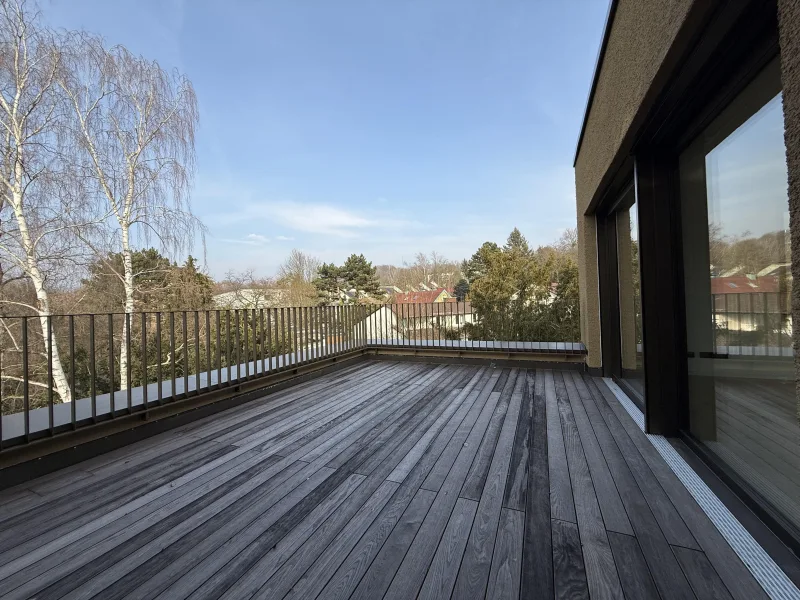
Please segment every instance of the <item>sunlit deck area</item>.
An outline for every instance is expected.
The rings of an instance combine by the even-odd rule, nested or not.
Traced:
[[[573,370],[550,370],[367,360],[0,492],[0,597],[9,599],[362,598],[767,598],[760,585],[604,381]]]

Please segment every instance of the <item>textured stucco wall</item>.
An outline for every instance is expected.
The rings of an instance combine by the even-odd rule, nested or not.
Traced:
[[[583,215],[601,180],[614,159],[640,105],[685,18],[693,0],[619,0],[606,49],[575,169],[579,243],[579,251],[582,262],[591,261],[592,265],[582,264],[580,268],[582,337],[588,351],[587,362],[588,366],[600,366],[600,325],[595,227],[581,222],[586,219]]]
[[[800,3],[796,0],[778,0],[779,14],[779,25],[785,137],[789,179],[788,183],[792,260],[792,273],[794,282],[800,282]],[[793,327],[796,369],[796,395],[798,399],[798,418],[800,418],[800,328]],[[800,323],[800,285],[794,284],[792,288],[792,319],[795,324]]]

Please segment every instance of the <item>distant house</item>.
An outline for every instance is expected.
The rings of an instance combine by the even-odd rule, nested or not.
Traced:
[[[450,292],[446,288],[440,287],[435,289],[426,291],[413,291],[394,295],[394,302],[399,304],[420,303],[441,303],[454,299]]]
[[[272,308],[284,306],[288,298],[288,294],[287,290],[271,288],[246,288],[217,294],[212,297],[213,302],[216,308],[232,310]]]
[[[366,335],[368,339],[390,339],[397,340],[405,338],[435,338],[445,331],[459,331],[468,323],[473,323],[475,318],[469,302],[441,302],[424,304],[403,304],[385,305],[367,317],[365,322],[356,325],[355,332],[360,332],[362,326],[366,326]]]

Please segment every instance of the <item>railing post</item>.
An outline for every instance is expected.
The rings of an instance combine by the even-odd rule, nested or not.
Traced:
[[[53,389],[54,385],[53,378],[53,342],[54,338],[53,334],[52,315],[47,315],[47,335],[48,339],[47,348],[47,379],[48,427],[48,431],[51,437],[54,433],[54,406]],[[74,403],[75,399],[73,396],[72,400]]]
[[[27,327],[28,317],[21,317],[22,335],[22,364],[23,386],[23,400],[24,422],[24,436],[25,442],[29,442],[30,424],[30,410],[29,387],[28,347],[28,334]]]
[[[156,343],[157,363],[156,367],[157,389],[157,399],[160,405],[163,399],[162,378],[162,351],[161,328],[161,312],[155,312],[156,320]]]
[[[131,313],[125,313],[124,317],[126,326],[125,329],[126,333],[125,338],[121,343],[125,343],[128,358],[125,375],[127,384],[126,389],[126,395],[128,414],[132,414],[132,364],[131,341],[132,336],[131,329]]]
[[[113,330],[113,313],[108,313],[108,351],[109,373],[109,407],[110,415],[112,419],[115,417],[115,404],[114,357]]]
[[[96,383],[95,330],[95,314],[89,314],[89,345],[90,351],[89,355],[90,369],[90,386],[91,408],[91,414],[92,422],[95,423],[97,414],[96,407]]]

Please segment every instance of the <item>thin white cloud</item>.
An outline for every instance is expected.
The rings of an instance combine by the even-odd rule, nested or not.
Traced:
[[[301,232],[345,238],[359,237],[369,231],[425,228],[424,224],[414,221],[406,221],[380,215],[366,215],[327,204],[285,201],[281,202],[271,202],[249,203],[236,210],[226,212],[211,216],[211,220],[219,225],[232,225],[246,221],[250,223],[259,222],[268,226],[277,224],[286,229]]]
[[[296,238],[292,237],[280,235],[279,235],[275,237],[277,238],[276,239],[280,241],[292,241]]]
[[[246,239],[254,242],[258,244],[264,244],[269,242],[269,239],[262,235],[253,233],[251,233],[246,236]]]
[[[236,244],[254,246],[261,246],[269,243],[269,239],[262,235],[253,233],[251,233],[241,238],[217,238],[220,242],[228,244]]]

